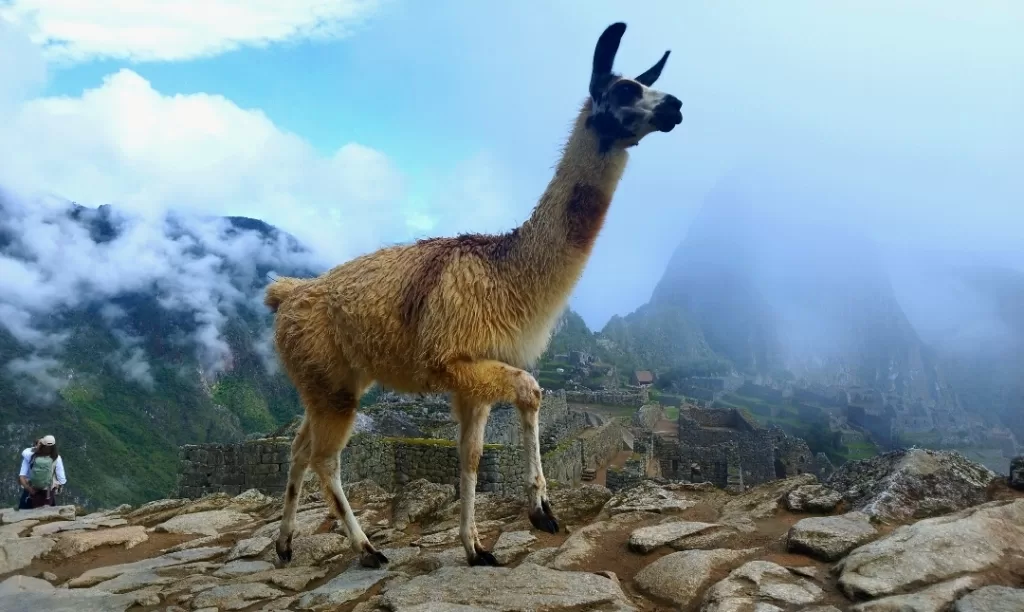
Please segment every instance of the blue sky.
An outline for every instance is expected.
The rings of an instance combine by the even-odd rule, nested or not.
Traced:
[[[0,0],[0,50],[12,51],[0,63],[1,103],[17,120],[6,128],[6,178],[95,205],[110,201],[145,212],[174,206],[260,217],[297,234],[335,262],[390,242],[428,234],[505,230],[524,220],[546,184],[575,111],[585,97],[593,45],[604,26],[620,19],[628,24],[615,67],[637,75],[669,48],[673,51],[658,87],[683,99],[684,124],[670,134],[654,134],[634,151],[605,228],[572,302],[594,328],[643,304],[708,191],[752,167],[777,183],[761,204],[786,214],[846,223],[889,245],[970,249],[1018,250],[1024,198],[1024,77],[1024,5],[1014,1],[812,2],[623,3],[531,0],[513,3],[405,0],[265,3],[212,0],[168,12],[154,2],[137,2],[132,14],[102,0]]]

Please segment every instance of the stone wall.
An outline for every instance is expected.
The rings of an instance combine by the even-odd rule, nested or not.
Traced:
[[[186,445],[179,449],[180,472],[177,497],[196,498],[218,492],[237,494],[252,487],[270,495],[282,495],[286,487],[290,458],[290,440],[286,438],[271,438],[231,444]],[[341,454],[340,468],[342,482],[370,479],[389,490],[422,477],[434,482],[459,486],[459,463],[456,443],[450,440],[432,439],[384,438],[366,433],[354,435]],[[525,463],[521,446],[485,445],[478,473],[477,490],[516,494],[522,493],[525,481]]]
[[[578,404],[594,404],[614,406],[634,406],[638,408],[647,402],[648,396],[647,389],[636,391],[611,390],[595,391],[565,391],[566,402]]]
[[[717,410],[685,409],[680,412],[677,441],[655,438],[655,451],[662,474],[668,478],[698,482],[709,481],[721,488],[739,490],[773,480],[808,472],[821,476],[831,472],[831,464],[812,454],[804,440],[786,435],[778,426],[766,429],[749,420],[738,410]]]
[[[634,427],[641,428],[645,430],[653,430],[656,424],[661,420],[665,418],[665,412],[663,407],[659,404],[647,404],[640,407],[632,417],[632,424]]]
[[[290,455],[290,440],[286,438],[271,438],[235,444],[186,445],[179,448],[178,497],[197,498],[209,493],[222,492],[235,495],[250,488],[256,488],[269,494],[280,495],[285,491]]]
[[[606,486],[610,491],[615,492],[633,487],[640,484],[646,476],[646,464],[644,459],[640,458],[631,458],[625,462],[621,468],[608,468],[606,475]]]
[[[582,442],[582,464],[586,467],[596,468],[607,463],[621,450],[626,447],[624,437],[627,433],[622,425],[617,421],[612,421],[599,427],[588,430],[579,440]],[[632,435],[629,440],[632,442]]]
[[[575,439],[566,441],[542,455],[542,466],[545,477],[548,481],[555,481],[560,485],[569,485],[580,481],[584,464],[583,459],[583,444],[581,440]]]

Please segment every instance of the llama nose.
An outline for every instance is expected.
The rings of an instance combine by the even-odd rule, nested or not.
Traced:
[[[682,101],[676,97],[670,94],[667,94],[659,105],[665,107],[667,111],[670,109],[675,111],[679,111],[682,106]]]

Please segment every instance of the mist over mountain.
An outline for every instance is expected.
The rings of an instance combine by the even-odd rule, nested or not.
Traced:
[[[56,197],[27,199],[5,192],[0,199],[0,381],[0,452],[14,458],[38,436],[54,433],[67,466],[69,497],[81,504],[136,502],[168,494],[174,483],[176,447],[184,443],[236,440],[251,432],[266,432],[291,419],[300,409],[293,389],[279,370],[271,347],[271,317],[261,300],[268,272],[307,276],[320,271],[316,258],[292,237],[258,220],[239,217],[222,218],[170,213],[144,218],[107,205],[91,209]],[[0,491],[5,502],[16,496],[17,486],[10,478]]]

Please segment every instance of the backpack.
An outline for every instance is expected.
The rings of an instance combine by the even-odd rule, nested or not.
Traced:
[[[29,483],[33,488],[41,490],[46,490],[50,488],[52,484],[55,467],[55,460],[50,457],[44,456],[35,456],[31,462],[29,474]]]

